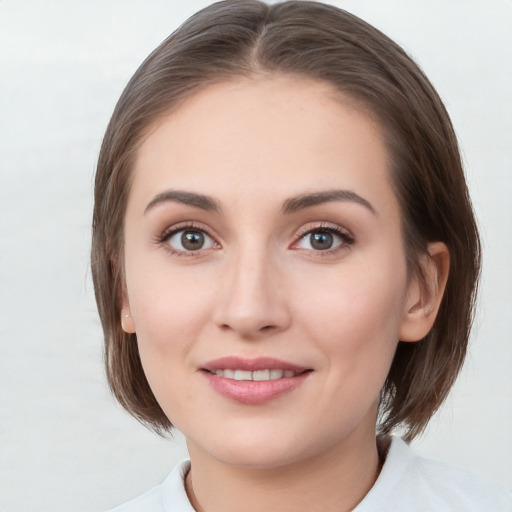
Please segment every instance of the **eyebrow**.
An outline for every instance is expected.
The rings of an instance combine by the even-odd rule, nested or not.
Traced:
[[[219,203],[214,199],[208,196],[201,194],[177,190],[169,190],[155,196],[148,204],[145,209],[144,213],[146,213],[157,206],[167,202],[175,202],[209,211],[220,212],[221,209]]]
[[[286,214],[290,214],[303,209],[334,201],[350,202],[358,204],[366,208],[375,215],[377,215],[376,211],[369,201],[352,191],[341,189],[336,189],[330,190],[303,194],[289,199],[285,201],[282,208],[282,212]]]
[[[287,199],[283,204],[281,211],[285,214],[291,214],[303,209],[334,201],[352,202],[363,206],[375,215],[377,215],[376,211],[369,201],[360,196],[353,191],[341,189],[323,191],[303,194]],[[145,214],[149,211],[157,206],[166,202],[175,202],[202,209],[206,211],[221,212],[221,207],[217,200],[207,195],[185,191],[177,190],[168,190],[157,195],[149,202],[144,211]]]

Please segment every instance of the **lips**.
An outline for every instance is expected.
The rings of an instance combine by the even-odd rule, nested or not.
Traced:
[[[313,370],[273,358],[264,358],[248,359],[236,357],[225,357],[205,364],[201,369],[211,387],[218,393],[224,397],[245,404],[262,404],[281,396],[298,388]]]
[[[252,372],[260,370],[276,370],[291,371],[295,373],[300,373],[307,370],[308,368],[277,359],[268,357],[261,357],[252,359],[233,356],[221,358],[207,363],[203,367],[203,369],[214,373],[218,370],[230,369],[235,370],[251,371]]]
[[[228,378],[239,381],[262,381],[277,380],[283,378],[291,378],[299,374],[291,370],[273,369],[268,369],[252,371],[238,369],[234,370],[230,369],[220,369],[215,371],[216,376]]]

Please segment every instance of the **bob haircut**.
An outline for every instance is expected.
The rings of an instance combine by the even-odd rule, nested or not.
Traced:
[[[226,0],[211,5],[191,17],[162,43],[140,66],[121,95],[104,136],[97,167],[92,238],[92,272],[97,303],[104,332],[106,373],[112,392],[125,409],[157,433],[163,434],[172,427],[149,387],[139,357],[136,335],[125,333],[121,327],[121,300],[124,288],[123,261],[123,228],[132,166],[138,147],[157,118],[167,115],[192,95],[214,83],[285,74],[326,82],[364,108],[381,126],[390,157],[390,179],[401,208],[405,254],[409,273],[423,279],[419,260],[427,254],[427,243],[435,241],[445,242],[450,254],[449,278],[438,315],[430,333],[418,343],[399,343],[381,395],[377,433],[387,435],[400,426],[407,441],[421,433],[448,393],[460,370],[466,353],[480,268],[480,246],[478,233],[464,177],[458,145],[450,119],[440,98],[421,70],[399,46],[378,30],[355,16],[335,7],[308,1],[290,1],[269,5],[257,0]]]

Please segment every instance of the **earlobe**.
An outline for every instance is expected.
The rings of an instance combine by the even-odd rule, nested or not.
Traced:
[[[118,292],[118,299],[121,304],[121,316],[120,320],[123,331],[129,334],[135,333],[136,331],[135,323],[132,316],[129,304],[127,295],[126,284],[122,284]],[[118,274],[118,272],[122,275],[123,273],[118,263],[118,260],[116,256],[112,256],[110,259],[111,269],[112,267],[112,273],[114,276]],[[124,276],[122,279],[124,280]]]
[[[131,334],[136,332],[135,323],[131,314],[130,307],[125,304],[121,310],[121,325],[123,330],[127,333]]]
[[[448,249],[443,242],[434,242],[429,244],[427,248],[428,253],[422,258],[421,263],[422,276],[416,276],[410,284],[399,334],[399,340],[407,342],[414,342],[423,339],[432,328],[443,297],[449,272],[450,258]]]

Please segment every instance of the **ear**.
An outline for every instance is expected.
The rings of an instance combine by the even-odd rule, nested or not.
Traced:
[[[123,331],[129,334],[132,334],[136,332],[135,323],[132,316],[129,304],[126,286],[122,269],[119,268],[118,259],[114,254],[110,259],[112,274],[120,279],[121,283],[119,287],[118,295],[118,299],[121,303],[121,316],[120,320]],[[118,271],[121,275],[118,277]]]
[[[135,323],[133,319],[128,301],[126,297],[126,292],[123,292],[122,306],[121,311],[121,325],[123,330],[127,333],[132,334],[136,332]]]
[[[416,276],[410,283],[399,335],[399,340],[407,342],[414,342],[423,339],[429,332],[433,325],[441,303],[449,273],[450,257],[448,249],[443,242],[433,242],[428,245],[427,250],[428,254],[423,256],[420,263],[423,276]]]

